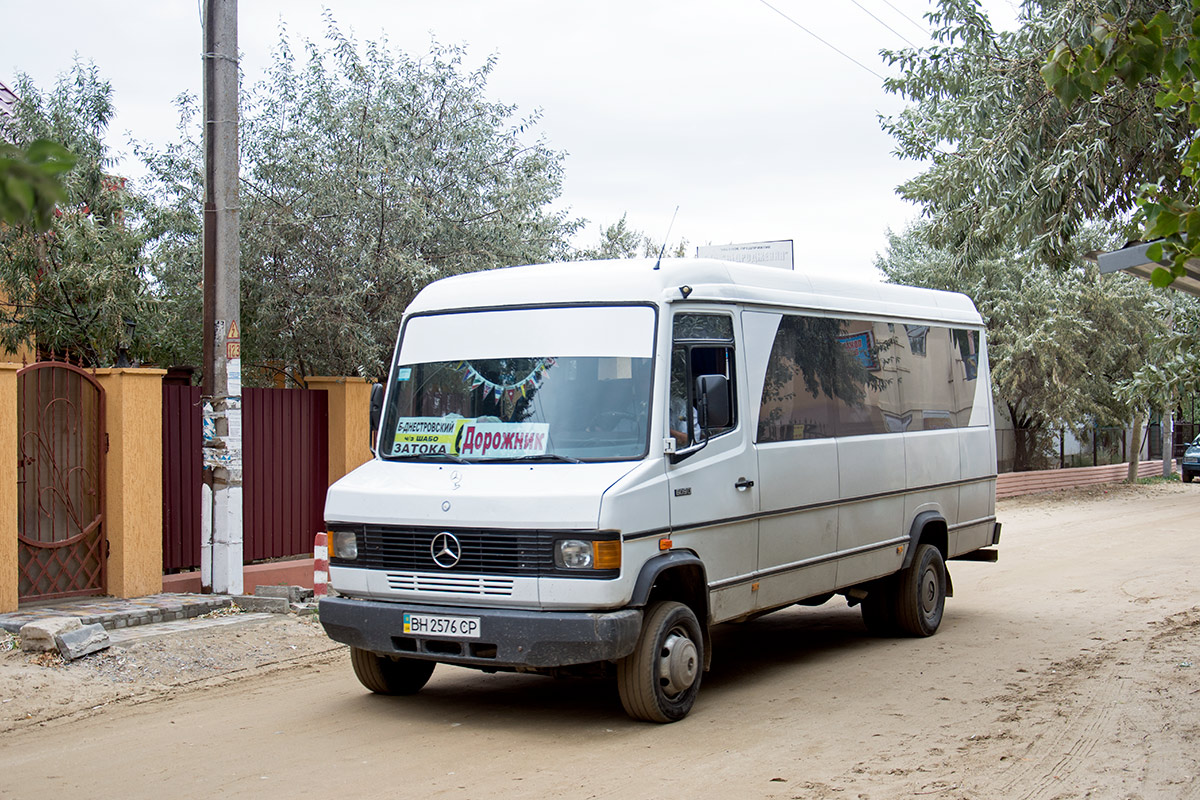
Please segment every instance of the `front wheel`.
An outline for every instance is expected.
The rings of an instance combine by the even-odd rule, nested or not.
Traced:
[[[932,544],[920,544],[909,567],[901,571],[897,577],[895,612],[896,622],[902,631],[913,636],[928,637],[937,631],[943,615],[947,585],[945,564],[940,551]]]
[[[660,601],[647,608],[634,652],[617,662],[617,683],[622,704],[628,714],[635,719],[661,723],[674,722],[686,716],[693,706],[699,689],[704,662],[704,642],[700,624],[689,606],[673,601]]]
[[[411,695],[416,693],[428,682],[437,662],[403,658],[396,658],[351,646],[351,661],[356,676],[362,685],[373,692],[386,695]]]

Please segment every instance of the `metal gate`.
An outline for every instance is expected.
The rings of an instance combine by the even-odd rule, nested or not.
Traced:
[[[167,573],[198,568],[201,562],[202,429],[201,389],[197,386],[163,384],[163,568]]]
[[[328,393],[322,390],[244,388],[243,396],[243,562],[312,554],[314,534],[322,528],[328,469]],[[201,565],[201,416],[199,387],[163,386],[163,496],[163,567],[170,572],[192,569]]]
[[[314,534],[324,526],[324,504],[328,481],[328,392],[321,390],[245,388],[243,392],[243,506],[244,558],[245,562],[313,553]]]
[[[17,372],[18,398],[18,598],[23,601],[105,593],[106,538],[104,528],[104,452],[107,448],[104,427],[104,391],[94,378],[78,367],[60,362],[37,362]]]

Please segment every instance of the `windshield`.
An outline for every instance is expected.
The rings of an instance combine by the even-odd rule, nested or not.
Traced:
[[[639,459],[648,452],[652,354],[654,345],[655,309],[646,306],[588,307],[473,312],[415,317],[407,322],[393,375],[378,446],[379,456],[388,459],[491,461],[555,461]]]

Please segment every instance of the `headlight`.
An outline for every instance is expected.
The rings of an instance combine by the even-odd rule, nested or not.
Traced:
[[[555,552],[555,562],[557,566],[570,569],[591,569],[593,564],[593,548],[591,542],[579,540],[563,540],[558,542]]]
[[[554,560],[557,567],[568,569],[619,569],[621,565],[621,540],[608,540],[592,541],[572,539],[557,541],[554,553]]]
[[[328,540],[329,550],[329,557],[350,560],[357,559],[357,543],[354,531],[330,531]]]

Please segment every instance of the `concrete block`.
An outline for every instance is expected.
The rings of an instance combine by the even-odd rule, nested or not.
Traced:
[[[308,616],[317,614],[318,610],[318,606],[316,602],[311,602],[292,603],[291,608],[292,612],[300,616]]]
[[[279,585],[258,585],[254,591],[254,595],[258,597],[284,598],[290,603],[295,603],[300,602],[301,596],[301,587],[297,586]]]
[[[244,611],[253,612],[286,613],[291,609],[287,597],[259,597],[251,595],[240,595],[232,598],[235,604]]]
[[[58,634],[80,629],[83,627],[79,617],[51,617],[27,623],[21,627],[19,634],[22,650],[29,651],[52,651],[58,648],[55,638]]]
[[[105,628],[99,624],[92,624],[72,630],[57,634],[55,638],[57,647],[61,655],[68,660],[73,660],[109,647],[110,639]]]

